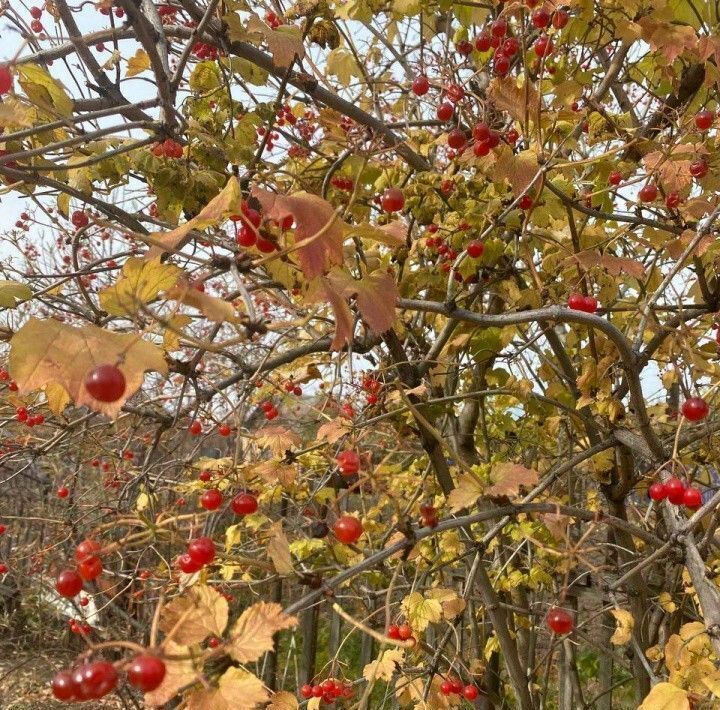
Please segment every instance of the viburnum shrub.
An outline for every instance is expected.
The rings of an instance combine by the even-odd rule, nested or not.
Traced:
[[[717,705],[720,614],[718,399],[720,351],[718,60],[720,24],[713,2],[475,2],[375,0],[234,3],[59,0],[40,4],[5,3],[6,47],[0,59],[0,178],[2,185],[0,312],[0,623],[6,623],[4,657],[20,656],[0,672],[13,704],[45,705],[54,700],[108,706],[249,709],[315,707],[702,708]]]

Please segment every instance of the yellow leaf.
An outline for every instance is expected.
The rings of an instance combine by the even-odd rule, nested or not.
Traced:
[[[283,486],[288,487],[296,480],[297,474],[296,468],[291,464],[286,464],[276,459],[260,462],[252,467],[252,473],[269,483],[279,483]]]
[[[273,635],[280,630],[291,628],[297,625],[297,618],[285,615],[280,604],[274,603],[258,602],[243,611],[230,632],[227,652],[232,658],[241,663],[246,663],[255,661],[264,653],[273,649]]]
[[[271,526],[270,533],[270,537],[267,543],[267,550],[268,556],[272,562],[278,574],[285,576],[294,574],[294,570],[288,540],[282,529],[282,521],[277,521]]]
[[[259,446],[270,448],[274,455],[280,457],[284,456],[287,451],[300,444],[300,438],[294,432],[284,427],[277,426],[273,427],[265,427],[256,432],[256,440]]]
[[[453,589],[433,588],[427,591],[426,596],[432,599],[437,599],[441,604],[443,617],[448,620],[454,620],[459,614],[463,612],[466,606],[465,600],[459,597],[457,593]]]
[[[166,293],[168,298],[198,309],[210,320],[219,323],[226,321],[231,322],[237,321],[238,317],[234,305],[220,298],[202,292],[192,286],[184,279]]]
[[[172,637],[174,641],[183,645],[192,645],[200,643],[209,636],[222,636],[228,621],[228,602],[216,589],[203,585],[197,585],[187,589],[183,596],[175,598],[163,608],[159,627],[166,633],[172,632]]]
[[[381,650],[377,659],[367,664],[363,670],[363,677],[367,680],[371,682],[375,680],[391,681],[393,675],[396,671],[398,666],[403,662],[405,655],[404,650],[397,648]]]
[[[442,617],[442,604],[436,599],[428,599],[418,592],[413,592],[402,601],[401,606],[404,612],[405,616],[413,630],[420,632],[424,631],[430,623],[436,623],[440,621]]]
[[[0,306],[7,308],[15,308],[18,301],[26,300],[31,298],[33,294],[32,290],[26,285],[11,281],[4,280],[0,280]]]
[[[149,303],[162,292],[171,288],[177,281],[183,270],[170,264],[162,264],[159,257],[147,261],[137,257],[131,257],[125,262],[120,279],[113,285],[101,290],[99,296],[100,304],[104,310],[113,315],[134,315],[138,310],[139,306]]]
[[[507,147],[502,147],[497,154],[497,159],[492,168],[492,178],[496,183],[506,179],[512,188],[515,196],[522,194],[539,180],[539,166],[536,153],[531,150],[525,150],[515,154]]]
[[[342,417],[338,417],[325,423],[319,427],[316,437],[318,441],[325,441],[329,444],[333,444],[344,436],[347,435],[352,427],[351,422],[346,418]]]
[[[486,494],[491,497],[500,496],[516,497],[519,493],[521,487],[529,488],[536,485],[539,479],[538,472],[533,469],[529,469],[519,464],[509,463],[500,463],[493,466],[491,473],[491,477],[493,484],[486,489]]]
[[[353,54],[349,49],[338,47],[329,53],[326,60],[326,70],[329,75],[337,76],[340,83],[344,86],[349,86],[353,77],[362,78],[363,74]]]
[[[78,406],[84,405],[113,417],[117,415],[126,400],[136,392],[142,383],[145,370],[154,370],[166,375],[167,366],[161,349],[133,334],[120,334],[92,326],[77,328],[52,320],[40,320],[33,317],[15,333],[10,342],[9,371],[17,383],[21,394],[52,384],[58,384],[62,386]],[[85,389],[84,382],[86,375],[96,366],[104,363],[117,363],[126,380],[126,391],[120,399],[111,403],[103,403],[96,400]]]
[[[378,226],[365,222],[354,225],[348,225],[343,222],[343,229],[346,235],[378,242],[391,247],[404,246],[406,242],[408,231],[408,225],[401,221],[395,220],[385,225]]]
[[[68,118],[73,112],[73,102],[60,83],[53,78],[46,70],[35,64],[25,64],[17,67],[18,77],[19,82],[28,98],[35,105],[52,113]]]
[[[70,397],[62,385],[55,383],[51,383],[45,386],[44,390],[49,410],[55,415],[59,416],[70,402]]]
[[[299,704],[294,694],[286,691],[281,691],[273,695],[269,704],[267,710],[295,710],[299,708]]]
[[[226,216],[239,213],[242,200],[242,196],[238,179],[233,176],[228,181],[224,189],[215,197],[192,219],[171,231],[164,233],[155,233],[151,235],[155,241],[160,242],[164,246],[152,246],[144,257],[147,259],[153,259],[166,251],[175,249],[182,241],[185,236],[194,230],[199,230],[218,223]]]
[[[166,351],[171,352],[180,349],[180,334],[176,331],[180,331],[192,321],[192,317],[184,314],[176,314],[167,320],[168,326],[163,335],[163,346]]]
[[[305,54],[299,27],[294,26],[282,25],[277,29],[273,29],[253,13],[246,28],[248,33],[261,35],[265,40],[272,55],[275,64],[280,67],[289,67],[296,56],[301,57]]]
[[[127,69],[125,76],[127,78],[133,77],[149,69],[151,65],[148,54],[142,49],[138,49],[134,56],[129,59]]]
[[[36,117],[34,109],[25,105],[15,97],[11,96],[5,96],[0,107],[0,128],[26,128],[32,126]]]
[[[150,707],[156,707],[164,705],[176,695],[178,691],[196,680],[197,676],[192,659],[175,660],[189,655],[190,648],[175,643],[171,640],[166,640],[163,644],[163,652],[172,658],[164,658],[166,672],[163,681],[159,687],[144,696],[145,704]]]
[[[138,496],[136,500],[135,508],[138,512],[142,512],[155,503],[155,496],[146,492],[141,492]]]
[[[187,710],[253,710],[266,703],[270,694],[261,681],[254,675],[243,669],[230,667],[220,678],[217,688],[195,690],[188,696],[186,706]]]
[[[658,600],[660,604],[664,611],[668,613],[672,613],[677,610],[677,606],[673,600],[669,592],[662,592],[659,596]]]
[[[702,683],[717,697],[720,698],[720,671],[714,671],[701,679]]]
[[[620,609],[612,609],[611,612],[616,620],[616,628],[610,640],[613,645],[623,645],[629,642],[632,636],[632,632],[634,627],[634,619],[629,611]]]
[[[637,710],[690,710],[690,705],[687,695],[684,690],[670,683],[662,682],[654,686],[650,692],[643,701]]]
[[[451,513],[454,513],[464,508],[471,507],[483,493],[483,488],[476,478],[468,474],[463,474],[460,478],[456,487],[450,493],[447,500],[448,505]]]

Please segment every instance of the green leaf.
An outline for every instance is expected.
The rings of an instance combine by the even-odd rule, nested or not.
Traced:
[[[0,306],[7,308],[15,308],[18,300],[21,301],[32,298],[33,292],[28,286],[18,283],[12,281],[0,280]]]
[[[250,61],[240,57],[232,57],[230,60],[230,67],[232,72],[239,75],[242,79],[254,85],[261,86],[266,84],[268,76],[267,72]]]
[[[189,80],[189,85],[192,91],[200,93],[206,93],[220,87],[220,76],[218,68],[215,62],[206,61],[198,64],[193,71]]]

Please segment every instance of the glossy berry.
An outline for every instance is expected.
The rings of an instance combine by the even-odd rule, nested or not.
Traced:
[[[496,19],[491,25],[491,34],[495,37],[501,38],[505,36],[507,32],[507,24],[506,20],[502,19]]]
[[[97,578],[102,573],[103,569],[102,561],[96,556],[90,556],[78,563],[77,570],[81,578],[86,581],[90,581]]]
[[[506,55],[502,54],[496,54],[494,58],[493,65],[494,72],[499,76],[503,76],[507,74],[510,68],[510,60]]]
[[[349,450],[341,452],[336,458],[339,468],[341,474],[345,476],[351,476],[358,473],[360,469],[360,458],[356,451]]]
[[[711,111],[705,109],[698,112],[695,117],[695,124],[697,128],[704,131],[710,129],[714,121],[715,117],[714,113]]]
[[[684,417],[690,421],[699,421],[705,418],[708,414],[710,410],[709,405],[701,397],[692,397],[685,401],[682,406],[682,413]]]
[[[229,425],[225,424],[221,424],[218,428],[218,434],[223,437],[228,437],[231,433],[231,428]]]
[[[438,119],[442,121],[448,121],[453,117],[454,111],[453,106],[447,102],[443,102],[438,106],[436,114]]]
[[[709,170],[708,163],[703,159],[698,159],[690,163],[689,170],[690,174],[695,178],[699,179],[706,176]]]
[[[453,686],[452,682],[448,680],[443,680],[440,686],[440,690],[443,695],[449,695],[453,693]]]
[[[565,10],[559,9],[554,12],[552,18],[552,26],[556,29],[561,29],[565,27],[568,23],[569,19],[569,14]]]
[[[235,514],[242,516],[251,514],[257,511],[258,507],[258,502],[256,497],[249,493],[240,493],[234,497],[231,503],[231,506]]]
[[[351,544],[356,542],[361,536],[363,531],[363,527],[359,519],[348,515],[343,515],[335,523],[333,527],[333,532],[338,540],[346,544]]]
[[[543,34],[536,40],[533,46],[533,50],[538,57],[543,57],[547,56],[551,54],[554,48],[553,42],[548,36]]]
[[[468,244],[466,248],[468,256],[474,259],[478,259],[483,255],[484,251],[484,245],[482,241],[477,240],[473,240]]]
[[[200,499],[200,505],[205,509],[211,511],[217,510],[221,505],[223,501],[223,497],[221,493],[218,489],[209,489],[203,493]]]
[[[648,495],[652,501],[661,501],[667,497],[667,492],[666,488],[664,484],[660,482],[655,482],[649,486],[648,491]]]
[[[76,689],[72,676],[69,672],[58,672],[53,678],[51,682],[51,688],[53,696],[58,700],[65,702],[73,701],[77,698]]]
[[[117,366],[109,364],[103,364],[96,367],[87,374],[84,382],[85,388],[90,395],[95,399],[102,402],[114,402],[120,399],[126,391],[126,381],[122,372]]]
[[[650,202],[654,201],[657,197],[658,193],[658,189],[656,185],[652,184],[647,184],[640,189],[639,193],[639,197],[640,201],[645,202]]]
[[[166,667],[164,662],[160,658],[150,655],[142,655],[136,657],[127,668],[127,675],[129,683],[143,692],[149,692],[157,688],[162,682],[166,673]]]
[[[532,13],[531,20],[534,27],[541,29],[548,27],[550,23],[550,15],[545,9],[541,8]]]
[[[674,477],[667,480],[664,484],[667,495],[667,499],[672,503],[676,505],[681,505],[684,501],[685,484],[679,479]]]
[[[554,608],[549,611],[546,617],[547,626],[556,634],[562,635],[570,633],[574,626],[573,618],[568,612],[563,609],[558,608]]]
[[[388,638],[398,640],[400,639],[399,630],[399,626],[394,624],[388,626],[387,633]]]
[[[398,635],[401,640],[409,640],[412,636],[412,628],[407,624],[403,624],[398,627]]]
[[[56,577],[55,588],[59,595],[68,598],[75,597],[82,590],[83,584],[83,580],[75,570],[68,569],[63,571]]]
[[[414,80],[412,84],[412,90],[415,95],[419,96],[423,96],[428,93],[430,87],[430,83],[426,75],[418,75]]]
[[[447,97],[451,102],[456,103],[460,101],[464,98],[465,94],[463,87],[456,83],[452,83],[447,87],[446,92]]]
[[[477,698],[479,693],[477,688],[473,685],[466,685],[463,689],[462,693],[466,700],[473,701]]]
[[[458,150],[462,148],[466,143],[466,137],[464,132],[460,128],[456,128],[449,132],[447,137],[448,145],[452,148]]]
[[[519,209],[524,210],[529,210],[533,205],[533,198],[529,195],[525,193],[519,200],[517,205]]]
[[[622,180],[622,174],[618,171],[612,171],[608,177],[608,183],[611,185],[616,186],[620,184]]]
[[[472,43],[467,40],[462,40],[456,44],[456,49],[458,53],[465,57],[469,56],[473,52],[473,47]]]
[[[187,574],[191,574],[200,570],[203,565],[196,562],[192,558],[188,553],[183,553],[178,557],[177,562],[178,566],[180,567],[181,571]]]
[[[8,67],[3,64],[0,68],[0,95],[3,95],[7,93],[12,89],[13,85],[13,78],[11,73]]]
[[[513,37],[508,37],[510,38],[505,39],[501,47],[502,54],[509,58],[514,56],[518,52],[520,48],[520,44],[517,38]]]
[[[678,192],[672,191],[667,194],[665,202],[666,206],[670,209],[674,209],[678,207],[680,203],[680,196]]]
[[[488,33],[483,31],[477,37],[475,43],[475,47],[478,52],[484,52],[488,51],[491,47],[491,38]]]
[[[304,684],[300,689],[300,694],[304,699],[309,699],[313,697],[313,686],[308,684]]]
[[[394,187],[390,187],[386,189],[381,197],[381,206],[384,211],[389,212],[396,212],[402,210],[405,204],[405,198],[404,193],[399,189]]]
[[[200,421],[194,420],[189,426],[188,430],[191,435],[199,435],[202,431],[202,425]]]
[[[86,700],[93,699],[100,699],[112,691],[115,687],[118,681],[118,674],[114,666],[110,663],[106,661],[97,661],[82,666],[73,671],[72,678],[76,686],[78,699]]]
[[[77,545],[74,555],[75,560],[79,562],[89,557],[94,555],[101,550],[101,545],[97,541],[89,539],[85,539]]]
[[[698,509],[702,504],[702,496],[700,490],[694,487],[687,487],[684,492],[683,503],[688,509]]]
[[[187,553],[195,563],[202,565],[210,564],[215,557],[215,546],[213,541],[207,537],[201,537],[195,539],[190,542],[187,549]]]
[[[66,486],[62,486],[57,489],[57,496],[62,499],[67,498],[69,495],[69,490]]]

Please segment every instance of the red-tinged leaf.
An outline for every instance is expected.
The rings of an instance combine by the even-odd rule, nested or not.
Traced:
[[[669,255],[674,259],[679,259],[695,237],[696,233],[692,230],[684,230],[680,237],[666,243],[665,247]],[[702,256],[715,241],[715,238],[711,235],[707,235],[700,239],[693,252],[692,256]]]
[[[604,268],[609,273],[614,276],[619,276],[622,274],[627,274],[639,280],[645,277],[645,271],[643,265],[638,261],[632,259],[619,257],[608,253],[601,253],[595,250],[587,250],[574,254],[572,258],[580,264],[583,268],[588,269],[597,266]]]
[[[216,224],[229,215],[239,213],[242,200],[242,196],[238,179],[233,176],[228,181],[224,189],[215,197],[192,219],[169,232],[151,234],[152,239],[157,243],[148,250],[145,258],[150,259],[158,257],[166,251],[172,251],[180,247],[184,242],[185,238],[191,231],[203,229]]]
[[[490,83],[487,89],[487,97],[499,110],[508,112],[512,118],[518,121],[524,121],[526,114],[532,122],[537,118],[540,99],[535,86],[524,81],[519,84],[514,76],[495,77]]]
[[[491,473],[491,478],[493,483],[485,492],[488,496],[493,497],[507,496],[512,498],[517,496],[521,487],[528,489],[537,484],[539,479],[538,472],[533,469],[529,469],[519,464],[509,463],[501,463],[493,466]]]
[[[537,156],[532,150],[526,150],[516,154],[507,146],[503,146],[497,153],[497,157],[490,173],[493,180],[497,182],[507,180],[511,186],[516,197],[523,193],[540,179]]]
[[[698,42],[697,51],[700,57],[704,61],[706,61],[712,57],[716,65],[720,67],[720,37],[708,36],[701,36]]]
[[[676,191],[680,193],[690,187],[693,180],[690,170],[690,165],[697,156],[707,153],[707,148],[701,144],[680,144],[675,147],[669,156],[659,150],[649,153],[643,157],[643,163],[647,172],[653,174],[666,192]]]
[[[645,15],[637,21],[643,31],[641,36],[654,51],[658,51],[671,63],[686,51],[696,49],[698,42],[698,37],[695,29],[689,26],[657,20],[650,15]]]
[[[321,277],[314,279],[310,284],[306,297],[307,303],[328,303],[333,310],[335,322],[335,332],[330,346],[331,350],[340,350],[351,341],[353,334],[353,317],[352,312],[342,294],[337,292],[326,278]]]
[[[329,444],[333,444],[344,436],[348,434],[351,428],[351,424],[345,417],[338,417],[325,423],[319,427],[316,437],[319,441],[325,441]]]
[[[288,450],[298,446],[301,441],[297,434],[285,427],[279,426],[267,426],[256,432],[256,440],[259,445],[270,449],[274,455],[281,457]]]
[[[291,235],[292,244],[287,245],[296,248],[298,262],[306,278],[310,280],[324,274],[334,265],[343,264],[343,225],[330,203],[318,196],[303,192],[290,196],[280,195],[258,188],[253,188],[252,194],[260,203],[265,217],[279,222],[291,215],[295,223],[295,228]]]

